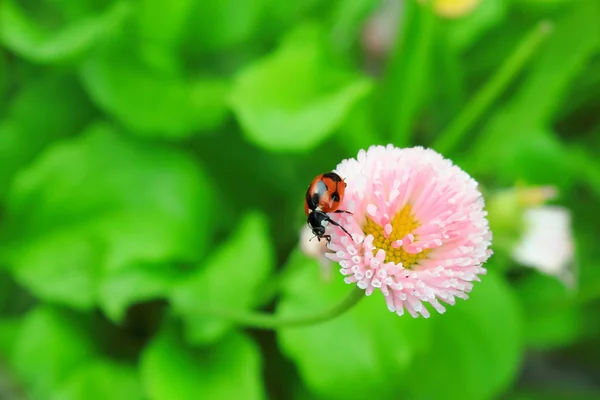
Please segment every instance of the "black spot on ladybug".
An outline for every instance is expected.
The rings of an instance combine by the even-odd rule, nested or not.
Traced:
[[[312,195],[311,202],[314,207],[312,208],[316,208],[316,207],[319,203],[321,196],[319,193],[316,193]]]
[[[329,173],[322,174],[324,178],[328,178],[334,181],[335,182],[341,182],[342,180],[342,178],[337,174],[333,172],[329,172]]]
[[[337,191],[331,194],[331,198],[334,202],[338,202],[340,201],[340,197]]]
[[[313,199],[308,191],[307,191],[306,195],[305,200],[310,209],[314,209],[316,206],[314,202],[313,203]]]

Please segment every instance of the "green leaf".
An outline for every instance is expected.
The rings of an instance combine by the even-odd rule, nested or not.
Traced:
[[[4,317],[0,319],[0,359],[6,359],[12,351],[17,340],[18,339],[22,324],[22,318],[16,317],[10,318],[6,318]]]
[[[364,398],[397,398],[403,374],[412,375],[410,364],[430,345],[431,321],[398,316],[388,311],[383,296],[375,294],[372,298],[365,298],[355,307],[341,316],[321,324],[299,328],[282,328],[278,330],[278,340],[283,353],[294,361],[305,384],[320,398],[335,399]],[[317,262],[307,259],[299,253],[295,253],[287,267],[291,272],[284,286],[282,296],[276,314],[283,317],[301,316],[324,310],[339,302],[353,287],[344,284],[340,276],[334,276],[333,280],[325,281],[320,274],[321,269]]]
[[[9,84],[11,80],[9,78],[11,74],[11,69],[9,68],[9,64],[7,60],[7,56],[3,49],[0,49],[0,109],[5,109],[6,93],[8,92]]]
[[[91,362],[74,370],[72,374],[65,384],[56,390],[51,398],[53,400],[102,400],[106,399],[123,400],[129,400],[144,399],[142,388],[140,384],[137,371],[132,367],[98,359]]]
[[[5,0],[0,7],[0,42],[16,53],[34,62],[47,63],[69,60],[80,55],[89,48],[104,34],[125,20],[130,11],[129,6],[124,2],[117,2],[101,14],[86,17],[68,24],[54,32],[48,32],[28,17],[24,11],[12,0]]]
[[[243,69],[236,78],[231,96],[231,104],[238,120],[242,126],[247,139],[260,146],[273,151],[306,151],[313,148],[330,136],[341,123],[354,104],[368,93],[371,87],[369,80],[336,66],[324,45],[325,39],[323,33],[312,25],[299,30],[287,37],[277,51],[265,58]]]
[[[32,399],[47,399],[50,393],[76,370],[87,362],[88,358],[95,354],[91,343],[78,328],[77,322],[58,311],[47,307],[38,307],[27,314],[23,322],[16,342],[13,348],[10,360],[12,368],[20,377],[24,383]]]
[[[570,84],[584,68],[587,62],[600,47],[600,32],[596,28],[596,22],[600,16],[600,4],[595,1],[579,1],[572,4],[570,10],[561,14],[550,37],[545,41],[544,48],[533,64],[532,68],[516,94],[511,97],[511,101],[504,107],[499,109],[486,125],[482,133],[478,135],[463,165],[473,165],[473,170],[491,174],[497,172],[497,165],[508,165],[501,159],[505,151],[513,154],[522,148],[523,154],[532,155],[531,149],[538,146],[528,141],[542,141],[540,146],[543,151],[549,151],[552,159],[560,158],[557,152],[564,152],[556,142],[556,138],[543,137],[539,134],[526,135],[542,131],[548,132],[554,114],[568,91]],[[526,170],[519,164],[508,164],[513,180],[515,173]],[[567,157],[562,157],[562,161],[552,171],[558,170],[564,166]],[[544,171],[534,163],[536,171]],[[546,165],[554,163],[549,158]],[[560,181],[565,182],[564,175]]]
[[[8,263],[18,281],[39,297],[79,308],[90,308],[98,302],[98,286],[103,280],[137,262],[152,264],[174,259],[193,261],[202,255],[207,243],[210,224],[211,191],[206,178],[192,158],[178,151],[139,142],[117,134],[106,125],[98,125],[91,128],[78,138],[53,146],[33,165],[18,176],[11,190],[6,209],[7,222],[0,243],[5,249]]]
[[[387,131],[391,133],[392,142],[399,147],[407,146],[411,141],[410,136],[413,125],[429,94],[430,84],[430,76],[433,75],[432,60],[437,28],[437,19],[430,6],[411,1],[404,3],[403,15],[402,33],[396,45],[386,72],[386,77],[380,87],[380,94],[378,104],[378,116]]]
[[[205,1],[196,2],[190,14],[187,35],[188,46],[211,52],[247,42],[261,27],[259,24],[265,0],[222,0],[217,2]]]
[[[220,247],[206,262],[199,266],[198,272],[173,289],[171,302],[176,313],[183,316],[186,326],[188,339],[193,343],[213,342],[223,336],[233,325],[225,320],[207,317],[202,314],[202,309],[211,307],[236,309],[237,310],[250,309],[255,305],[261,286],[274,269],[274,249],[268,234],[267,220],[261,214],[249,214],[239,222],[238,229],[225,244]]]
[[[333,9],[333,18],[331,32],[331,39],[338,51],[349,51],[361,35],[364,26],[365,20],[373,10],[377,8],[378,3],[370,0],[345,0],[347,1],[331,2]]]
[[[573,212],[574,226],[574,236],[576,255],[575,266],[578,277],[577,295],[578,300],[581,304],[589,302],[592,303],[600,297],[600,249],[597,244],[598,217],[594,216],[587,212]],[[567,201],[573,205],[573,210],[587,210],[594,209],[598,203],[599,192],[596,197],[586,198],[580,194],[581,192],[575,191]]]
[[[462,52],[466,50],[484,34],[491,29],[503,22],[507,12],[507,7],[506,0],[482,0],[473,11],[462,17],[447,22],[450,28],[447,33],[449,42],[457,51]]]
[[[98,295],[100,304],[102,304],[104,310],[113,321],[121,321],[128,306],[138,302],[153,299],[166,297],[171,291],[175,284],[181,280],[182,272],[174,266],[167,264],[157,264],[133,263],[109,275],[101,282]]]
[[[149,41],[157,45],[166,47],[179,45],[183,39],[185,31],[184,30],[186,23],[191,17],[194,4],[193,0],[175,0],[167,3],[162,1],[152,0],[142,0],[138,4],[135,16],[140,37],[143,38],[144,42]]]
[[[287,30],[291,26],[299,21],[314,19],[317,16],[328,15],[328,7],[335,6],[338,1],[316,0],[309,0],[289,2],[285,3],[277,0],[265,0],[266,18],[268,18],[268,24],[263,24],[262,28],[269,32],[279,33]]]
[[[522,319],[516,298],[509,287],[499,275],[491,273],[482,278],[482,283],[476,285],[470,299],[449,308],[446,314],[431,319],[433,338],[429,352],[417,358],[405,380],[407,389],[411,394],[410,398],[419,399],[446,398],[450,394],[458,394],[467,399],[483,399],[494,398],[508,388],[516,376],[520,362],[522,346]],[[436,384],[431,384],[434,376]]]
[[[600,3],[593,0],[573,2],[572,9],[564,13],[556,23],[555,30],[551,38],[546,41],[545,48],[516,97],[513,101],[513,111],[521,117],[533,122],[550,122],[553,114],[560,106],[561,101],[567,93],[571,83],[585,67],[588,61],[597,51],[600,47],[600,32],[597,28],[597,22],[600,18]],[[565,53],[570,56],[565,58]]]
[[[182,139],[196,134],[200,131],[205,131],[213,129],[223,122],[226,112],[226,96],[228,89],[227,85],[223,80],[212,78],[198,78],[187,81],[177,74],[152,69],[139,60],[132,49],[104,47],[95,52],[83,65],[81,72],[84,85],[95,103],[110,115],[117,119],[136,134],[147,137],[164,137],[172,139]],[[172,63],[172,60],[160,60],[156,63]],[[157,57],[171,57],[165,53],[159,53]]]
[[[491,146],[486,150],[487,158],[475,157],[469,162],[467,169],[473,168],[481,173],[495,174],[498,180],[509,185],[519,180],[532,184],[553,184],[564,190],[572,185],[575,171],[570,160],[566,155],[567,150],[554,132],[543,129],[534,129],[528,130],[512,129],[499,136],[497,129],[492,132],[490,127],[490,134],[486,141],[486,146]],[[502,121],[497,120],[496,128],[501,129],[507,128]],[[504,165],[503,169],[494,169],[493,165]]]
[[[150,343],[143,353],[141,359],[141,379],[149,400],[176,400],[219,399],[264,399],[265,395],[262,385],[260,353],[252,341],[240,333],[232,333],[216,345],[202,350],[193,350],[188,348],[170,333],[163,332]]]
[[[93,113],[92,106],[78,83],[72,77],[50,73],[42,75],[36,79],[30,79],[13,98],[4,121],[0,123],[0,198],[4,197],[16,172],[28,163],[44,149],[48,144],[57,139],[72,135],[84,128]]]
[[[347,154],[357,154],[360,149],[365,149],[374,144],[383,143],[384,141],[376,125],[374,116],[371,108],[372,104],[373,95],[369,95],[358,102],[354,105],[340,127],[336,136],[337,143],[345,149]]]
[[[525,337],[528,347],[536,349],[549,349],[570,344],[577,340],[582,330],[582,317],[580,310],[576,307],[573,294],[556,278],[533,272],[518,282],[517,291],[525,312]]]

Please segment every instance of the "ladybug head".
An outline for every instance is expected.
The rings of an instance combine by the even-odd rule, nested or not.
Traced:
[[[325,213],[318,211],[312,211],[309,215],[307,221],[311,228],[313,233],[318,237],[322,237],[325,233],[325,229],[328,225],[329,221],[329,217]]]

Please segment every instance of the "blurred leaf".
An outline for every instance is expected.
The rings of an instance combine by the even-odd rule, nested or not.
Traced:
[[[155,264],[133,263],[109,275],[101,282],[98,295],[99,300],[108,316],[114,321],[121,321],[129,305],[142,301],[159,298],[167,297],[175,285],[182,278],[182,272],[173,266],[166,264]]]
[[[340,51],[348,51],[361,36],[361,31],[363,28],[364,23],[370,12],[374,10],[378,5],[378,3],[370,0],[345,0],[347,1],[331,2],[334,6],[331,33],[332,40],[336,48]]]
[[[296,31],[286,39],[278,50],[267,57],[243,69],[236,78],[231,96],[231,104],[247,138],[257,145],[273,151],[309,151],[332,134],[350,110],[353,104],[368,93],[371,86],[369,80],[335,66],[325,47],[323,33],[312,25]]]
[[[226,320],[202,316],[202,309],[212,307],[229,308],[237,310],[250,309],[255,305],[260,286],[269,276],[275,267],[274,250],[268,234],[267,220],[260,214],[248,214],[239,224],[237,231],[207,260],[205,265],[200,265],[197,273],[172,290],[171,302],[176,312],[183,316],[186,324],[187,336],[191,343],[200,343],[213,342],[223,336],[233,325]]]
[[[511,289],[501,277],[494,273],[489,273],[474,289],[470,299],[449,308],[446,314],[431,319],[433,338],[429,353],[416,358],[415,364],[410,368],[406,381],[407,389],[414,395],[410,398],[419,399],[445,398],[454,394],[467,399],[485,399],[494,398],[508,388],[518,373],[522,347],[522,322],[517,300]],[[435,376],[435,383],[431,382]]]
[[[471,151],[463,163],[475,170],[491,174],[498,171],[497,166],[502,164],[505,181],[510,176],[511,184],[518,175],[535,166],[535,171],[544,173],[542,169],[530,160],[527,167],[509,162],[503,158],[519,152],[531,156],[531,149],[539,146],[544,151],[549,151],[550,155],[545,166],[551,165],[555,159],[558,163],[552,170],[560,173],[565,167],[564,151],[556,139],[540,133],[549,130],[542,128],[552,122],[552,116],[568,89],[570,83],[582,69],[587,61],[600,48],[600,30],[596,29],[596,22],[600,17],[600,3],[593,1],[574,2],[568,13],[563,13],[556,23],[554,31],[546,41],[544,49],[517,93],[505,107],[500,109],[486,125],[484,130],[476,139]],[[567,172],[563,172],[562,183],[569,179],[564,176]]]
[[[552,24],[547,21],[541,21],[524,36],[519,41],[515,47],[487,81],[474,95],[448,126],[439,135],[438,140],[432,145],[435,149],[443,153],[450,153],[463,139],[473,125],[481,119],[492,107],[499,98],[508,88],[528,62],[533,56],[538,48],[546,39],[552,31]]]
[[[587,148],[581,145],[578,145],[570,148],[569,157],[569,162],[572,163],[574,171],[576,171],[575,177],[583,184],[585,184],[598,200],[600,200],[600,160],[598,160],[595,150],[595,148]]]
[[[54,32],[47,32],[28,17],[24,11],[12,0],[4,0],[0,6],[0,40],[7,48],[24,57],[35,62],[46,63],[68,60],[80,55],[92,45],[105,33],[124,21],[130,10],[128,3],[118,1],[101,14],[87,17],[71,23]]]
[[[555,30],[545,45],[545,50],[541,53],[538,61],[529,75],[513,102],[512,110],[533,123],[540,122],[549,122],[552,115],[560,105],[561,101],[567,92],[571,83],[585,66],[589,59],[600,47],[600,32],[597,28],[597,22],[600,18],[600,3],[594,0],[583,0],[577,2],[573,2],[571,10],[561,15],[561,19],[556,21]],[[565,53],[570,56],[565,58]]]
[[[352,108],[343,122],[338,131],[336,139],[339,144],[346,150],[346,154],[356,155],[360,149],[366,149],[375,144],[383,144],[385,141],[377,128],[372,110],[372,106],[373,94],[370,94],[356,103]]]
[[[23,319],[18,317],[8,318],[0,318],[0,359],[6,360],[10,354],[19,336],[21,329]]]
[[[300,21],[313,20],[317,18],[321,18],[326,15],[329,7],[335,6],[339,2],[336,0],[310,0],[283,2],[276,0],[265,0],[265,14],[262,27],[266,32],[274,36],[279,36],[281,32],[289,30],[290,26],[298,25]]]
[[[31,399],[47,399],[50,393],[76,370],[87,362],[89,357],[93,356],[94,352],[92,345],[79,329],[75,321],[58,311],[47,307],[38,307],[27,314],[24,320],[16,342],[12,350],[11,366],[24,382]]]
[[[515,393],[510,393],[510,399],[513,400],[595,400],[600,398],[600,390],[581,387],[575,387],[575,382],[574,384],[567,384],[565,388],[550,387],[544,386],[537,389],[530,388],[522,389]],[[569,1],[567,0],[548,0],[551,1]],[[547,1],[545,0],[532,0],[535,1]]]
[[[95,360],[83,366],[77,368],[63,386],[57,390],[51,398],[53,400],[103,400],[107,399],[122,400],[130,400],[143,399],[142,390],[136,370],[132,367],[102,360]]]
[[[519,177],[527,182],[536,183],[552,183],[560,187],[566,187],[571,183],[572,175],[572,169],[565,158],[566,150],[564,146],[553,132],[538,130],[540,131],[526,132],[520,138],[515,140],[520,142],[520,146],[515,146],[513,153],[508,149],[507,159],[510,164],[520,166],[521,170]],[[507,180],[515,176],[512,173]],[[502,177],[502,171],[498,174]]]
[[[403,147],[411,143],[410,134],[414,123],[429,93],[430,77],[433,73],[432,61],[438,21],[429,4],[424,4],[414,1],[404,2],[401,33],[397,40],[387,68],[385,79],[381,85],[381,91],[378,103],[378,116],[382,123],[385,130],[390,133],[391,140],[396,146]]]
[[[200,78],[188,81],[172,74],[151,70],[135,57],[132,50],[103,48],[90,57],[82,68],[83,83],[96,104],[136,133],[142,136],[178,139],[189,137],[200,132],[213,129],[223,122],[226,112],[225,98],[228,88],[223,80],[212,78]]]
[[[563,6],[569,6],[574,2],[571,0],[521,0],[514,4],[519,11],[536,15],[555,12],[559,13],[564,10]]]
[[[49,25],[57,26],[62,25],[66,22],[71,22],[75,20],[86,18],[91,14],[98,13],[106,8],[107,2],[103,0],[90,0],[74,2],[69,0],[62,0],[42,1],[34,0],[33,2],[21,1],[20,2],[28,5],[27,10],[32,19],[39,20],[44,26]]]
[[[156,337],[143,352],[141,359],[141,377],[146,393],[151,400],[157,400],[237,399],[263,399],[265,396],[261,381],[261,367],[260,354],[253,342],[244,335],[237,333],[230,334],[215,346],[193,351],[187,348],[170,333],[164,332]]]
[[[525,312],[525,327],[524,331],[526,342],[529,348],[538,349],[545,349],[568,345],[577,339],[581,331],[580,314],[574,303],[574,297],[558,279],[536,273],[532,273],[518,283],[517,291]]]
[[[97,302],[97,285],[101,280],[136,262],[154,263],[172,259],[197,260],[206,247],[210,226],[211,192],[206,178],[192,159],[182,152],[143,143],[118,135],[105,125],[96,125],[75,140],[67,141],[51,148],[32,166],[18,176],[11,190],[7,206],[7,220],[2,241],[9,263],[17,279],[35,294],[45,299],[63,303],[79,308],[89,308]]]
[[[412,361],[430,345],[430,331],[431,321],[400,317],[388,311],[383,297],[377,293],[371,298],[365,298],[350,311],[332,320],[316,325],[299,328],[282,328],[278,330],[279,344],[285,355],[294,361],[304,382],[319,398],[336,399],[363,398],[396,398],[403,374],[413,375],[410,366]],[[290,269],[277,310],[277,316],[288,317],[305,315],[325,310],[338,303],[352,288],[338,276],[327,282],[320,276],[321,268],[316,261],[307,259],[299,253],[295,253],[286,269]]]
[[[482,36],[488,30],[502,22],[506,16],[507,10],[506,0],[481,0],[474,10],[466,15],[459,18],[446,22],[449,26],[447,33],[448,41],[452,47],[460,52],[464,51]]]
[[[72,77],[51,74],[44,74],[38,79],[28,81],[14,97],[7,111],[6,119],[0,123],[0,199],[5,196],[11,181],[16,172],[28,163],[42,150],[54,140],[79,132],[87,124],[93,113],[92,106],[87,99],[79,84]]]
[[[512,256],[513,250],[520,240],[525,230],[525,217],[526,207],[522,202],[518,194],[518,187],[490,192],[486,197],[486,209],[488,213],[488,219],[493,236],[493,241],[492,246],[494,253],[494,264],[499,267],[501,261],[513,265]]]
[[[194,0],[173,0],[168,3],[156,0],[141,0],[135,14],[139,34],[144,42],[149,41],[164,47],[177,46],[183,40],[184,32],[184,28],[187,21],[193,14],[191,12],[194,5]]]
[[[10,74],[9,66],[7,61],[7,57],[4,51],[0,47],[0,110],[4,110],[5,108],[6,94],[8,90],[10,82],[9,78]],[[5,114],[2,112],[0,112],[0,116],[3,116]]]
[[[217,2],[207,1],[200,1],[195,3],[190,15],[187,34],[190,44],[205,51],[213,51],[241,44],[248,40],[252,35],[261,28],[259,24],[266,0],[222,0]]]
[[[494,134],[487,137],[486,146],[492,146],[486,150],[487,159],[477,157],[478,165],[471,167],[478,171],[485,170],[490,173],[493,165],[504,165],[502,169],[494,168],[494,175],[505,184],[512,184],[516,181],[521,180],[531,184],[552,184],[564,189],[568,188],[573,182],[573,174],[574,170],[570,161],[566,156],[567,150],[557,137],[554,132],[542,129],[521,130],[512,128],[501,135]]]
[[[596,300],[600,298],[600,249],[598,246],[598,217],[581,210],[587,210],[597,208],[598,202],[596,198],[585,198],[589,196],[581,196],[580,192],[575,192],[570,199],[566,199],[573,208],[573,218],[575,242],[575,267],[577,270],[578,279],[577,294],[577,301],[582,304]]]

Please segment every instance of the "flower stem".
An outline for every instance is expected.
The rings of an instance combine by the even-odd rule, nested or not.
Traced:
[[[489,108],[519,73],[540,45],[552,30],[552,24],[547,21],[541,21],[536,26],[522,41],[519,45],[500,67],[495,74],[465,107],[449,126],[440,134],[438,139],[432,147],[444,155],[450,153],[463,138],[474,124]]]
[[[342,301],[331,308],[311,315],[292,317],[279,317],[273,314],[254,312],[248,312],[236,310],[215,308],[207,308],[198,310],[198,315],[215,317],[228,320],[243,326],[259,329],[275,329],[313,325],[331,320],[341,315],[356,305],[361,299],[365,297],[365,291],[356,286]]]

